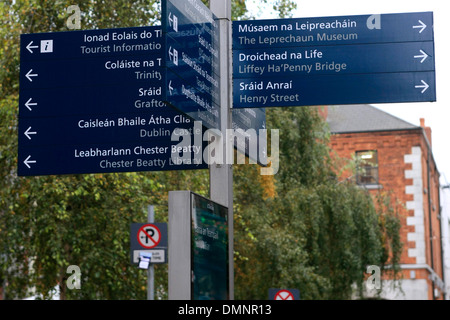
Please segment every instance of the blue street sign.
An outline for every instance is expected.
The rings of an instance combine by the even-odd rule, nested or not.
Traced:
[[[201,0],[171,0],[163,2],[163,10],[167,8],[167,15],[163,15],[163,23],[169,28],[165,30],[170,36],[175,37],[179,36],[179,30],[183,30],[183,25],[189,29],[193,26],[199,30],[203,34],[209,34],[212,38],[214,42],[218,42],[219,36],[219,28],[217,18],[208,7],[205,6]],[[180,35],[183,37],[187,35]],[[175,8],[176,11],[172,12]],[[167,19],[165,23],[164,19]],[[163,27],[163,33],[164,31],[164,25]]]
[[[56,117],[76,115],[114,114],[127,112],[125,113],[150,116],[153,112],[172,111],[161,99],[160,88],[163,81],[146,80],[145,85],[132,85],[126,83],[104,86],[100,85],[90,86],[63,87],[51,88],[30,89],[24,90],[22,87],[19,98],[19,113],[20,119],[25,118]],[[151,88],[157,88],[152,91]]]
[[[174,110],[169,110],[157,112],[152,112],[151,115],[123,114],[84,115],[73,116],[53,117],[37,118],[21,118],[19,125],[19,144],[24,147],[42,145],[74,145],[104,143],[122,143],[153,140],[156,144],[161,139],[166,139],[170,141],[172,134],[176,133],[175,128],[187,130],[191,135],[193,132],[193,120]]]
[[[160,83],[162,76],[159,70],[162,62],[162,58],[160,52],[148,57],[133,57],[121,56],[101,58],[87,58],[69,61],[65,60],[21,61],[21,76],[20,81],[22,89],[34,89],[49,88],[108,85],[121,85],[127,78],[127,85],[132,84],[139,89],[142,88],[140,92],[153,86],[157,86],[154,90],[161,90]]]
[[[240,152],[256,163],[263,165],[267,165],[267,137],[263,130],[267,130],[266,125],[266,114],[264,108],[243,108],[239,109],[232,109],[232,128],[236,137],[234,144],[235,148]]]
[[[406,73],[355,74],[298,76],[294,78],[278,77],[259,79],[234,79],[233,84],[233,104],[235,108],[242,108],[280,106],[278,107],[317,105],[352,104],[379,103],[392,103],[426,101],[436,101],[435,84],[435,72],[411,72]]]
[[[163,101],[198,121],[202,121],[207,128],[220,129],[218,102],[219,97],[218,56],[219,30],[216,17],[211,12],[200,0],[181,1],[177,0],[162,0],[162,22],[166,52],[163,64],[166,69],[163,90]]]
[[[331,46],[305,47],[272,48],[263,50],[258,49],[234,50],[233,63],[236,67],[234,71],[234,78],[251,78],[300,75],[327,74],[368,73],[434,71],[434,46],[432,41],[426,42],[415,42],[359,45]]]
[[[19,99],[19,153],[18,174],[22,176],[56,174],[203,169],[207,167],[197,147],[205,148],[206,144],[202,139],[205,128],[200,125],[194,126],[193,115],[200,114],[202,122],[217,128],[218,106],[214,103],[208,104],[210,97],[205,92],[190,84],[182,84],[176,74],[173,79],[174,92],[173,99],[187,110],[192,107],[190,118],[162,102],[163,68],[162,29],[155,27],[128,28],[31,34],[21,35],[21,83]],[[257,110],[255,120],[245,113],[238,113],[234,118],[235,128],[248,129],[247,125],[261,127],[265,114]],[[186,145],[187,157],[183,157],[184,153],[175,148],[187,135],[191,140],[190,147]],[[205,108],[210,112],[198,112],[198,107]],[[195,105],[188,102],[195,99]]]
[[[161,28],[155,27],[136,27],[132,28],[127,28],[107,29],[44,33],[24,34],[21,35],[21,62],[25,61],[71,59],[79,59],[105,57],[122,56],[127,55],[135,57],[140,55],[147,56],[149,52],[156,52],[162,49],[162,32]]]
[[[238,108],[342,104],[415,102],[436,101],[433,19],[432,12],[418,13],[354,16],[252,21],[241,21],[233,23],[233,107]]]
[[[163,90],[163,100],[175,108],[197,121],[201,121],[205,127],[213,129],[220,129],[219,82],[219,27],[216,16],[199,0],[162,0],[162,22],[165,45],[164,65],[166,69]],[[259,129],[265,129],[265,109],[232,110],[232,128],[236,130],[236,134],[239,139],[235,139],[234,145],[236,149],[252,159],[258,161],[258,152],[249,152],[268,145],[264,138],[259,136]],[[247,139],[255,130],[257,139]],[[262,154],[266,154],[266,150],[262,150]],[[242,129],[239,133],[236,129]]]
[[[248,49],[255,48],[313,46],[321,45],[325,46],[334,45],[361,44],[434,41],[433,28],[433,12],[428,12],[414,13],[382,14],[351,16],[322,17],[261,20],[233,21],[233,49]]]
[[[211,97],[208,99],[214,103],[219,104],[219,83],[217,70],[213,70],[210,59],[209,61],[203,58],[190,58],[198,55],[198,48],[189,48],[187,49],[180,44],[171,37],[167,37],[166,45],[168,49],[167,52],[169,56],[166,60],[165,67],[182,79],[191,79],[183,82],[195,85],[194,86],[199,91],[203,92]]]
[[[208,8],[196,0],[190,2],[173,0],[166,3],[167,16],[162,16],[167,18],[165,25],[166,27],[165,34],[181,44],[186,48],[191,48],[198,47],[198,43],[202,45],[203,48],[212,58],[217,60],[218,56],[220,34],[219,31],[219,27],[215,17]],[[211,14],[211,20],[204,18],[198,9],[201,8]],[[194,11],[192,5],[196,7]]]
[[[47,145],[19,148],[18,176],[41,175],[122,172],[157,171],[199,169],[207,169],[207,165],[200,156],[202,148],[206,147],[203,143],[177,148],[178,141],[173,143],[168,139],[161,139],[157,141],[153,140],[131,143],[88,144],[78,145]],[[191,153],[191,157],[187,159],[183,158],[185,153]]]
[[[191,119],[164,104],[161,99],[163,75],[162,68],[162,29],[155,27],[130,28],[34,34],[21,35],[21,62],[19,110],[19,154],[18,175],[31,175],[168,170],[207,169],[207,165],[198,155],[205,144],[201,140],[193,141],[195,136],[201,137],[204,129],[200,126],[195,127]],[[175,148],[189,134],[192,144],[180,149]]]
[[[186,82],[186,80],[179,77],[170,70],[166,70],[166,74],[165,74],[167,86],[166,91],[167,96],[170,101],[166,101],[172,106],[196,121],[201,121],[204,126],[211,129],[218,128],[220,127],[220,107],[214,103],[211,96],[194,85],[198,79],[192,79],[192,82]]]

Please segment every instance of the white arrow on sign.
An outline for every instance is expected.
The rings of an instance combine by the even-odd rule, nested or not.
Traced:
[[[171,80],[170,79],[168,86],[170,93],[171,96],[172,94],[173,87],[171,85]]]
[[[32,111],[32,110],[31,106],[35,106],[38,104],[34,102],[30,102],[32,101],[32,98],[29,98],[27,102],[26,101],[25,106],[30,110],[28,111]]]
[[[31,125],[24,133],[25,136],[30,140],[31,140],[31,136],[29,135],[33,135],[38,133],[36,132],[34,132],[30,131],[31,127]]]
[[[26,47],[30,53],[34,53],[33,52],[31,49],[40,47],[38,46],[32,46],[33,42],[32,40]]]
[[[31,83],[32,81],[31,77],[38,76],[38,74],[34,74],[30,73],[34,70],[32,69],[30,69],[28,73],[27,72],[26,76]]]
[[[423,94],[429,87],[429,85],[423,80],[421,80],[422,84],[423,85],[416,85],[415,88],[419,88],[424,89],[420,92]]]
[[[169,12],[169,17],[168,18],[170,27],[172,27],[173,19],[172,18],[172,14],[173,13]]]
[[[30,170],[31,166],[29,164],[35,163],[38,161],[34,160],[30,160],[31,156],[30,154],[25,160],[24,163]]]
[[[170,12],[169,11],[169,16],[168,18],[170,27],[172,27],[175,32],[178,32],[178,21],[177,16],[173,15],[173,19],[172,17],[172,13]]]
[[[420,20],[418,20],[418,21],[420,25],[413,26],[414,29],[420,29],[419,33],[422,33],[427,27],[427,25]]]
[[[421,63],[423,63],[428,57],[428,55],[422,50],[420,50],[421,55],[417,55],[413,57],[416,59],[419,58],[422,58]]]
[[[171,61],[173,61],[174,64],[178,66],[178,52],[175,48],[174,50],[170,45],[169,49],[169,53],[168,51]]]

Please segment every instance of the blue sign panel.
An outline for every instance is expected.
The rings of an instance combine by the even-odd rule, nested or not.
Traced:
[[[233,107],[238,108],[342,104],[414,102],[436,101],[435,78],[435,64],[433,34],[433,13],[418,13],[292,19],[233,22]]]
[[[103,85],[102,86],[123,84],[124,77],[127,81],[127,85],[134,84],[138,89],[143,88],[139,93],[148,88],[147,83],[154,84],[160,91],[161,73],[156,69],[160,69],[162,60],[160,53],[150,57],[136,57],[122,56],[103,58],[89,58],[71,61],[63,60],[46,60],[37,62],[35,61],[25,61],[21,62],[21,86],[24,90],[29,89],[51,88],[84,86]]]
[[[218,58],[219,29],[217,19],[205,5],[199,0],[180,1],[176,0],[164,0],[162,4],[163,11],[162,15],[165,46],[164,65],[166,69],[163,91],[163,100],[170,105],[198,121],[202,121],[205,127],[216,129],[220,129],[218,106],[219,95]]]
[[[381,14],[349,16],[302,18],[261,20],[233,21],[233,49],[267,48],[330,45],[367,44],[380,43],[433,41],[434,37],[433,28],[433,12],[423,12],[419,13]]]
[[[193,30],[194,27],[201,35],[207,36],[215,48],[219,40],[219,28],[217,18],[211,11],[201,0],[170,0],[163,3],[163,10],[166,10],[167,15],[163,15],[163,32],[166,32],[170,36],[175,38],[180,37],[184,38],[194,31],[186,32],[186,30]],[[164,30],[164,24],[168,28]],[[180,35],[180,30],[183,31]]]
[[[25,34],[21,34],[21,62],[25,61],[46,60],[71,59],[83,59],[91,57],[107,57],[124,55],[137,56],[147,56],[151,53],[157,52],[162,49],[162,32],[161,28],[153,27],[137,27],[133,28],[102,29],[96,30],[43,33]]]
[[[213,71],[213,66],[208,61],[203,58],[190,58],[198,55],[198,48],[185,48],[179,43],[172,38],[168,37],[166,44],[169,50],[167,50],[169,57],[166,61],[165,65],[170,71],[174,73],[182,79],[192,79],[192,82],[197,90],[203,92],[209,96],[212,103],[219,104],[219,84],[217,71]],[[186,81],[184,82],[188,83],[191,81]]]
[[[166,75],[167,86],[166,93],[170,100],[169,104],[182,112],[196,121],[201,121],[204,126],[211,129],[218,128],[220,127],[220,110],[218,105],[213,102],[211,96],[205,92],[199,89],[195,85],[197,79],[192,79],[192,82],[186,82],[186,80],[179,77],[170,70],[167,70]]]
[[[267,165],[267,146],[266,117],[265,108],[242,108],[240,109],[232,109],[232,127],[235,138],[234,143],[235,148],[240,152],[256,163],[263,165]]]
[[[234,93],[233,100],[234,108],[242,108],[280,106],[296,106],[319,105],[376,103],[392,103],[426,101],[435,101],[435,72],[421,72],[413,73],[404,73],[355,74],[298,76],[294,78],[278,77],[259,79],[234,79],[233,84]]]
[[[193,121],[162,102],[162,30],[155,27],[130,28],[34,34],[21,35],[21,62],[19,110],[19,154],[18,175],[31,175],[166,170],[205,169],[208,165],[198,156],[203,145],[201,139],[204,128],[200,126],[195,127]],[[193,142],[181,149],[176,147],[189,136]]]
[[[300,47],[274,48],[262,50],[258,49],[234,50],[233,63],[235,67],[233,78],[242,78],[284,76],[301,75],[328,74],[367,73],[434,71],[434,46],[432,41],[426,42],[415,42],[357,45]]]
[[[121,143],[152,140],[156,143],[161,139],[166,139],[170,141],[172,134],[176,134],[175,128],[183,129],[193,134],[193,121],[189,118],[174,110],[168,110],[159,112],[153,112],[149,115],[112,114],[90,115],[67,116],[61,117],[29,118],[21,118],[19,125],[19,144],[24,147],[51,144],[55,146],[69,144],[77,145],[89,143],[89,144],[102,143]]]
[[[178,142],[172,142],[166,138],[158,141],[153,140],[140,143],[123,143],[68,145],[51,146],[45,145],[19,149],[19,161],[18,174],[22,175],[78,174],[85,173],[129,172],[146,171],[184,170],[196,168],[201,169],[207,168],[206,163],[199,158],[203,144],[184,147],[177,147]],[[187,153],[192,153],[191,157],[187,161],[183,156]]]
[[[163,100],[196,121],[201,121],[205,127],[213,129],[220,129],[219,82],[219,26],[213,13],[199,0],[166,0],[162,2],[163,14],[163,25],[165,48],[164,65],[166,69],[163,90]],[[262,159],[258,155],[258,147],[265,148],[267,144],[265,138],[259,135],[259,129],[265,129],[265,109],[232,110],[232,128],[236,137],[234,144],[236,149],[257,162]],[[252,133],[256,132],[256,139]],[[265,149],[260,152],[266,154]]]
[[[116,84],[107,86],[87,86],[65,87],[31,89],[24,90],[22,87],[19,98],[19,118],[56,117],[75,115],[115,114],[127,112],[139,115],[150,115],[154,112],[172,111],[172,109],[167,107],[161,99],[161,87],[162,81],[157,81],[147,80],[139,86],[131,85],[127,83]]]

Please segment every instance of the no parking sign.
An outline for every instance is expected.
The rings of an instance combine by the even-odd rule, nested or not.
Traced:
[[[161,231],[155,224],[150,224],[150,223],[144,225],[140,227],[137,233],[137,238],[139,245],[143,247],[143,248],[150,249],[158,246],[162,238]]]
[[[278,289],[272,288],[270,289],[269,290],[269,300],[300,300],[300,294],[298,289]]]
[[[131,262],[138,265],[139,259],[140,252],[151,253],[151,259],[150,263],[167,263],[167,250],[168,242],[167,223],[132,223],[130,230],[130,247]]]

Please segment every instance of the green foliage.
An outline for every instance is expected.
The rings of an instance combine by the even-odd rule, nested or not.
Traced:
[[[292,17],[293,12],[297,7],[297,2],[292,0],[261,0],[257,5],[260,11],[267,11],[271,6],[273,11],[277,13],[279,18],[288,18]],[[249,12],[244,18],[254,18],[254,12]],[[239,1],[240,2],[244,3],[244,0]],[[233,1],[236,3],[237,1]]]
[[[297,9],[297,3],[293,1],[289,0],[275,0],[273,4],[273,9],[277,12],[279,12],[279,17],[282,18],[288,18],[292,16],[292,11],[296,9]]]
[[[379,195],[377,208],[370,194],[351,183],[338,183],[333,172],[327,145],[327,134],[323,122],[314,108],[303,107],[278,110],[268,110],[268,127],[280,129],[280,171],[275,177],[276,197],[263,200],[265,194],[261,188],[250,188],[258,179],[258,171],[247,167],[236,168],[235,185],[240,186],[235,208],[236,218],[236,295],[239,299],[266,299],[269,287],[282,287],[299,288],[303,299],[351,299],[355,294],[364,295],[364,282],[367,265],[378,265],[382,269],[388,262],[396,266],[401,252],[399,236],[399,220],[385,196]]]
[[[207,180],[207,172],[169,172],[21,177],[17,177],[17,143],[20,34],[25,33],[68,31],[65,24],[68,17],[66,7],[78,3],[82,14],[81,28],[86,29],[123,27],[150,25],[159,19],[160,10],[155,10],[161,2],[144,0],[106,1],[17,0],[0,2],[0,60],[2,67],[0,73],[0,190],[0,280],[6,283],[6,297],[10,299],[29,296],[28,288],[32,288],[45,299],[50,297],[54,286],[59,285],[62,299],[146,299],[146,272],[130,265],[129,246],[129,230],[131,222],[144,222],[148,219],[145,210],[148,204],[156,205],[157,221],[167,221],[167,192],[173,188],[178,187],[204,193]],[[68,265],[79,265],[82,275],[82,290],[68,290],[66,284]],[[157,297],[167,299],[167,265],[155,266]]]
[[[50,296],[52,288],[59,284],[62,298],[75,299],[146,299],[146,272],[130,265],[129,246],[129,225],[134,222],[145,222],[147,218],[145,208],[149,203],[157,206],[156,221],[167,222],[167,194],[170,189],[192,189],[204,194],[207,181],[207,171],[189,172],[125,173],[28,177],[16,177],[17,151],[17,96],[10,96],[0,101],[0,117],[1,121],[0,168],[1,172],[0,189],[0,247],[7,260],[2,260],[0,278],[6,278],[8,284],[6,293],[8,298],[19,298],[29,296],[27,289],[32,287],[45,298]],[[66,281],[68,275],[66,271],[69,265],[79,265],[82,273],[82,290],[67,290]],[[156,287],[167,288],[167,265],[156,266]],[[160,298],[167,298],[167,290],[163,289],[160,294]]]

